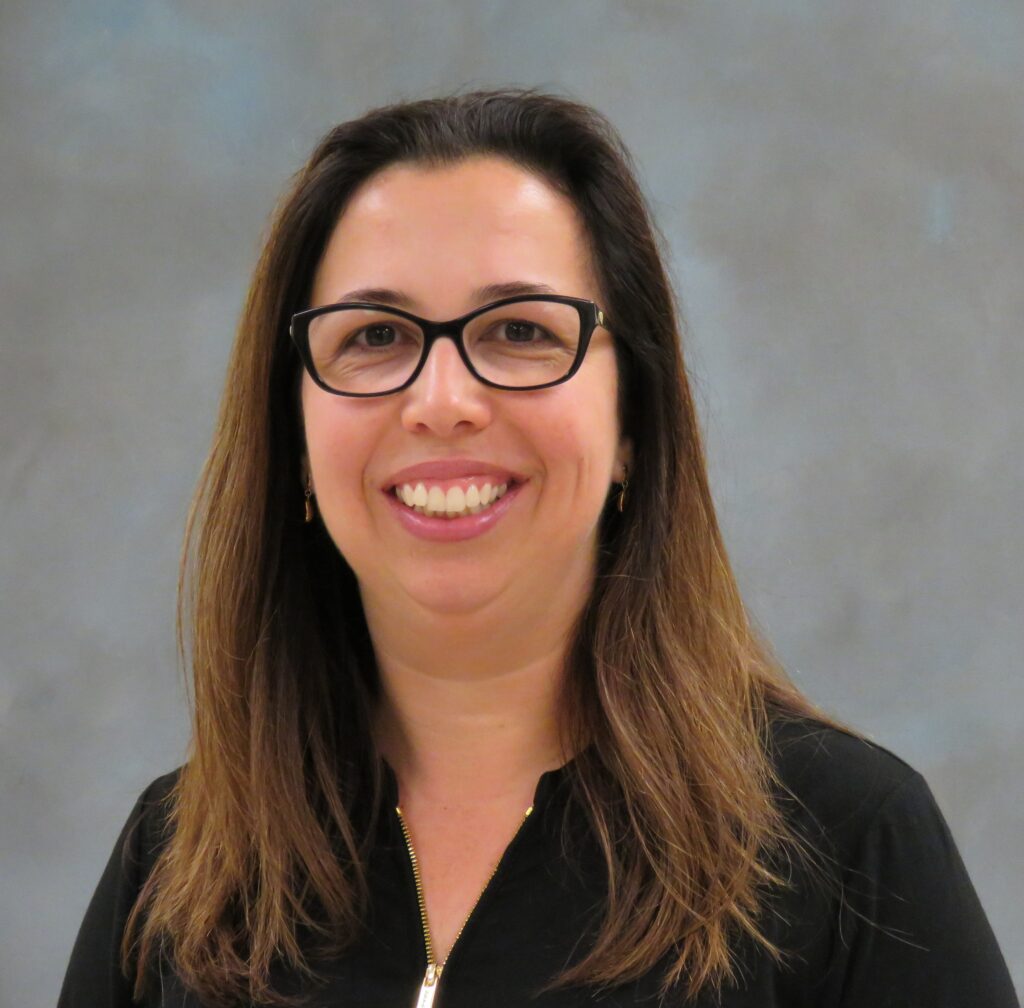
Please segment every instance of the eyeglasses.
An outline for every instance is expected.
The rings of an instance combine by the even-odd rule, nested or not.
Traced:
[[[452,338],[467,369],[483,384],[499,389],[525,391],[546,388],[567,381],[579,369],[596,326],[605,326],[605,314],[590,300],[558,295],[533,295],[504,298],[448,322],[434,322],[390,306],[360,302],[347,302],[313,308],[294,314],[289,331],[309,376],[324,390],[334,394],[359,397],[380,396],[402,391],[414,382],[424,365],[434,342],[443,337]]]

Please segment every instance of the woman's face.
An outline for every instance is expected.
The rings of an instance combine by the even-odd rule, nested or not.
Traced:
[[[598,520],[612,483],[620,478],[630,449],[618,426],[616,361],[610,333],[598,327],[579,371],[566,383],[542,390],[518,392],[488,388],[468,373],[451,339],[439,338],[414,384],[398,394],[362,399],[331,395],[303,375],[302,406],[309,467],[317,506],[330,535],[357,576],[365,606],[420,606],[441,613],[493,612],[502,616],[536,608],[538,599],[580,605],[592,582]],[[480,290],[491,285],[517,284],[602,302],[589,259],[581,224],[571,203],[538,177],[498,157],[475,157],[447,167],[393,166],[372,177],[357,191],[338,222],[315,275],[312,306],[348,300],[382,300],[434,321],[455,318],[497,298]],[[434,503],[454,485],[474,501],[470,487],[509,485],[504,497],[465,518],[431,517],[405,505],[394,488],[421,484]]]

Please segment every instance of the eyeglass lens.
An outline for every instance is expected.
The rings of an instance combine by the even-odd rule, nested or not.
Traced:
[[[520,301],[492,309],[470,320],[464,328],[463,339],[467,354],[476,372],[484,379],[513,388],[539,385],[559,380],[571,370],[581,338],[581,317],[575,306],[548,301]],[[336,391],[363,394],[390,391],[405,383],[419,364],[425,340],[423,331],[415,322],[382,309],[340,308],[314,317],[309,324],[309,346],[313,364],[321,380]]]

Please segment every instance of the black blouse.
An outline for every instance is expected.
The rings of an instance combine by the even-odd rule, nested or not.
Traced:
[[[774,748],[780,775],[790,795],[782,800],[791,824],[819,850],[818,870],[794,860],[791,886],[773,894],[762,919],[769,937],[787,953],[781,966],[750,941],[738,941],[739,978],[717,998],[709,991],[691,1006],[703,1008],[1019,1008],[1007,968],[948,829],[923,778],[894,755],[875,745],[808,721],[789,721],[775,725]],[[560,970],[580,957],[594,933],[604,894],[602,863],[580,812],[571,801],[571,770],[565,767],[540,777],[531,815],[513,840],[446,963],[436,990],[435,1008],[484,1008],[658,1005],[659,971],[613,989],[546,988]],[[427,965],[412,868],[396,813],[394,776],[389,776],[389,814],[382,818],[369,865],[371,907],[363,937],[342,954],[316,963],[324,985],[309,991],[309,1008],[414,1008]],[[158,851],[158,804],[174,781],[174,772],[158,779],[143,793],[124,828],[83,920],[65,978],[58,1008],[126,1008],[133,1003],[117,962],[124,921]],[[165,964],[143,1004],[155,1008],[197,1008],[201,1003],[183,989],[172,968]],[[282,970],[276,977],[279,987],[294,993],[302,987]],[[664,1005],[684,1003],[669,996]]]

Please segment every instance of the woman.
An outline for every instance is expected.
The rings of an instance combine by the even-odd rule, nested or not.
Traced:
[[[905,763],[821,718],[782,674],[747,622],[718,532],[667,279],[627,155],[612,130],[593,110],[537,93],[496,91],[378,109],[329,133],[297,177],[272,226],[241,322],[214,445],[193,513],[185,598],[195,685],[194,743],[187,764],[145,791],[102,878],[71,958],[61,1005],[105,1005],[266,1004],[479,1006],[668,1003],[740,1005],[1009,1005],[1017,1003],[993,936],[926,785]]]

